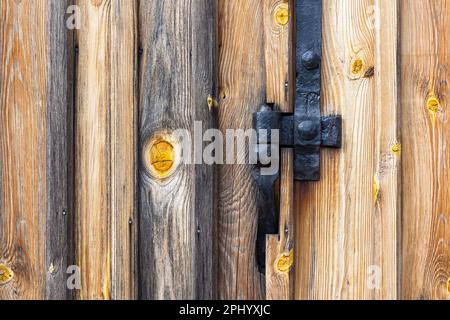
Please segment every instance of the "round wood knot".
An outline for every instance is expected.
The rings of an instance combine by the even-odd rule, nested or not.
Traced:
[[[158,179],[166,178],[174,172],[177,166],[177,149],[176,147],[178,143],[170,134],[165,133],[161,133],[152,137],[146,145],[144,151],[144,159],[145,167],[153,178]]]
[[[352,64],[351,69],[352,74],[354,75],[358,75],[362,72],[364,65],[362,60],[360,59],[355,59]]]
[[[427,107],[430,112],[435,114],[439,111],[440,105],[440,103],[437,97],[433,96],[432,96],[428,98]]]
[[[174,150],[173,145],[166,141],[159,141],[152,146],[150,153],[151,161],[152,166],[156,169],[155,170],[163,174],[167,173],[173,166],[174,160]]]
[[[294,253],[292,249],[289,253],[285,253],[279,256],[275,263],[275,269],[277,273],[286,273],[290,272],[294,262]]]
[[[8,283],[13,279],[14,275],[13,271],[9,268],[6,266],[2,264],[0,264],[0,285],[4,285]]]
[[[287,25],[289,21],[289,7],[287,3],[280,3],[275,9],[274,14],[274,18],[277,25],[283,27]]]

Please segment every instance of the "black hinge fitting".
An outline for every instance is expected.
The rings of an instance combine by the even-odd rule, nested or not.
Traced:
[[[279,129],[279,148],[294,148],[294,179],[300,181],[320,181],[320,151],[322,147],[341,148],[342,124],[341,116],[334,115],[322,117],[320,111],[321,77],[322,36],[322,0],[296,0],[296,89],[295,110],[294,114],[289,114],[277,112],[272,105],[264,105],[253,115],[254,127],[258,134],[258,159],[262,150],[270,154],[270,150],[263,150],[273,143],[269,132],[274,129]],[[257,165],[253,171],[253,175],[259,187],[258,231],[257,240],[257,261],[260,271],[265,273],[266,245],[266,235],[279,233],[278,221],[279,215],[279,208],[276,204],[274,192],[274,185],[279,176],[279,171],[272,175],[261,175],[261,165]]]

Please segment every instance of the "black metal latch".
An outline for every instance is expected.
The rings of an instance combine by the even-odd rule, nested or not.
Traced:
[[[272,105],[264,105],[254,115],[254,127],[258,134],[258,158],[267,155],[273,158],[273,144],[277,145],[277,153],[282,148],[294,148],[294,176],[297,181],[318,181],[320,177],[320,151],[322,147],[341,148],[342,117],[335,115],[323,117],[320,112],[322,35],[322,1],[314,0],[296,0],[296,97],[294,114],[288,114],[277,112]],[[257,261],[261,272],[265,271],[265,254],[266,246],[265,239],[267,234],[278,234],[278,209],[275,203],[274,185],[279,175],[279,171],[273,174],[265,175],[261,173],[262,165],[255,167],[253,175],[259,187],[259,209],[257,249]],[[270,133],[274,128],[279,130],[279,141],[275,141]]]

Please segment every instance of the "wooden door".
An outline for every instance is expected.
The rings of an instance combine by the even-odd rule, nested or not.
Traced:
[[[450,299],[450,247],[449,168],[450,164],[448,107],[450,0],[323,0],[322,115],[339,114],[343,117],[343,148],[322,151],[320,182],[294,182],[293,150],[282,149],[280,177],[276,193],[280,209],[279,233],[266,238],[266,273],[259,273],[255,253],[258,213],[258,187],[252,176],[252,164],[209,164],[197,161],[211,140],[186,150],[179,129],[191,136],[214,128],[222,132],[252,129],[252,115],[263,103],[271,103],[280,111],[293,112],[295,79],[294,42],[295,0],[96,0],[0,0],[0,299]],[[190,156],[192,163],[181,162],[181,157]],[[248,149],[235,156],[248,156]]]

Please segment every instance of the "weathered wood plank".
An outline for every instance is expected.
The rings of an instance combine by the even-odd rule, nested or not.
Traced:
[[[398,287],[400,282],[399,266],[400,266],[401,217],[402,190],[401,183],[401,111],[399,81],[400,62],[399,57],[399,18],[400,0],[383,0],[375,3],[375,7],[369,10],[373,15],[372,22],[375,28],[375,65],[374,69],[375,87],[374,97],[377,112],[375,120],[376,130],[374,134],[377,141],[376,145],[376,165],[374,199],[376,199],[374,248],[375,254],[375,262],[366,272],[366,288],[374,287],[373,299],[399,299]],[[371,75],[369,69],[367,75]]]
[[[0,177],[0,299],[42,299],[45,295],[45,285],[46,263],[45,259],[46,193],[46,137],[47,77],[47,50],[46,26],[47,1],[17,1],[9,0],[0,2]]]
[[[397,259],[399,200],[398,176],[399,172],[398,141],[397,65],[397,1],[349,0],[324,0],[324,20],[323,83],[322,92],[323,114],[340,113],[344,118],[343,150],[324,150],[322,158],[322,177],[319,183],[298,184],[296,188],[297,204],[296,298],[304,299],[395,299],[397,295]]]
[[[293,43],[293,2],[285,0],[264,0],[265,63],[266,77],[266,88],[267,102],[275,104],[281,112],[293,112],[292,98],[295,86],[293,79],[292,57]],[[294,182],[293,177],[293,150],[281,150],[280,207],[279,234],[267,236],[266,265],[266,298],[270,300],[288,300],[294,298],[294,273],[293,267],[294,252],[293,254],[295,220],[293,206],[294,196],[293,191]]]
[[[196,106],[194,119],[203,121],[204,130],[217,127],[217,108],[218,58],[217,37],[218,33],[217,12],[218,8],[217,0],[193,0],[196,4],[195,10],[191,9],[193,40],[193,55],[194,59],[192,65],[192,89],[193,95],[191,103]],[[214,299],[216,295],[217,275],[217,240],[216,226],[217,218],[216,202],[217,194],[216,165],[196,165],[195,170],[196,179],[195,192],[195,203],[197,234],[195,264],[197,269],[195,282],[196,286],[196,299]],[[205,107],[205,97],[207,97],[207,102]]]
[[[199,0],[180,1],[169,0],[165,1],[140,1],[140,38],[142,49],[142,56],[140,68],[140,150],[141,154],[140,183],[140,234],[139,238],[140,258],[140,299],[207,299],[212,297],[213,229],[213,204],[214,195],[212,167],[203,165],[195,166],[180,162],[182,142],[173,131],[186,128],[193,139],[194,121],[203,121],[204,130],[210,128],[212,119],[211,107],[215,93],[215,54],[216,8],[215,1]],[[189,154],[193,153],[189,150],[184,151]]]
[[[219,128],[224,132],[228,129],[252,129],[252,115],[265,100],[264,28],[263,11],[263,1],[241,0],[219,0],[219,84],[220,88],[219,99]],[[257,187],[251,175],[251,165],[228,165],[218,167],[218,232],[217,237],[219,242],[218,263],[218,298],[223,299],[265,299],[264,276],[260,275],[257,268],[255,251],[257,228]]]
[[[47,101],[46,124],[46,174],[47,178],[46,191],[46,293],[46,299],[64,300],[71,297],[72,293],[67,290],[67,268],[73,260],[72,251],[69,241],[73,240],[71,230],[73,218],[73,96],[73,60],[74,55],[73,46],[73,32],[66,28],[65,13],[70,1],[66,0],[47,0],[47,27],[46,32],[47,38]]]
[[[449,45],[450,23],[450,0],[432,0],[424,1],[404,0],[402,5],[401,44],[401,60],[402,80],[401,84],[403,141],[403,226],[402,294],[401,299],[450,299],[450,212],[449,196],[450,192],[449,177],[450,155],[450,122],[448,112],[448,106],[450,55]]]
[[[124,0],[111,2],[110,41],[111,76],[110,80],[111,104],[110,126],[111,162],[111,194],[112,234],[112,299],[132,299],[137,298],[137,197],[137,158],[136,154],[138,146],[138,117],[137,72],[138,44],[137,33],[138,27],[137,2],[133,1]]]
[[[75,181],[76,235],[76,263],[81,268],[82,288],[78,294],[79,299],[122,299],[133,298],[135,294],[134,276],[134,262],[135,234],[133,224],[135,220],[135,162],[134,151],[136,143],[135,122],[137,109],[135,89],[137,48],[136,47],[136,3],[127,1],[93,1],[79,0],[77,3],[81,8],[82,26],[77,33],[77,40],[79,48],[77,63],[76,129],[76,177]]]

